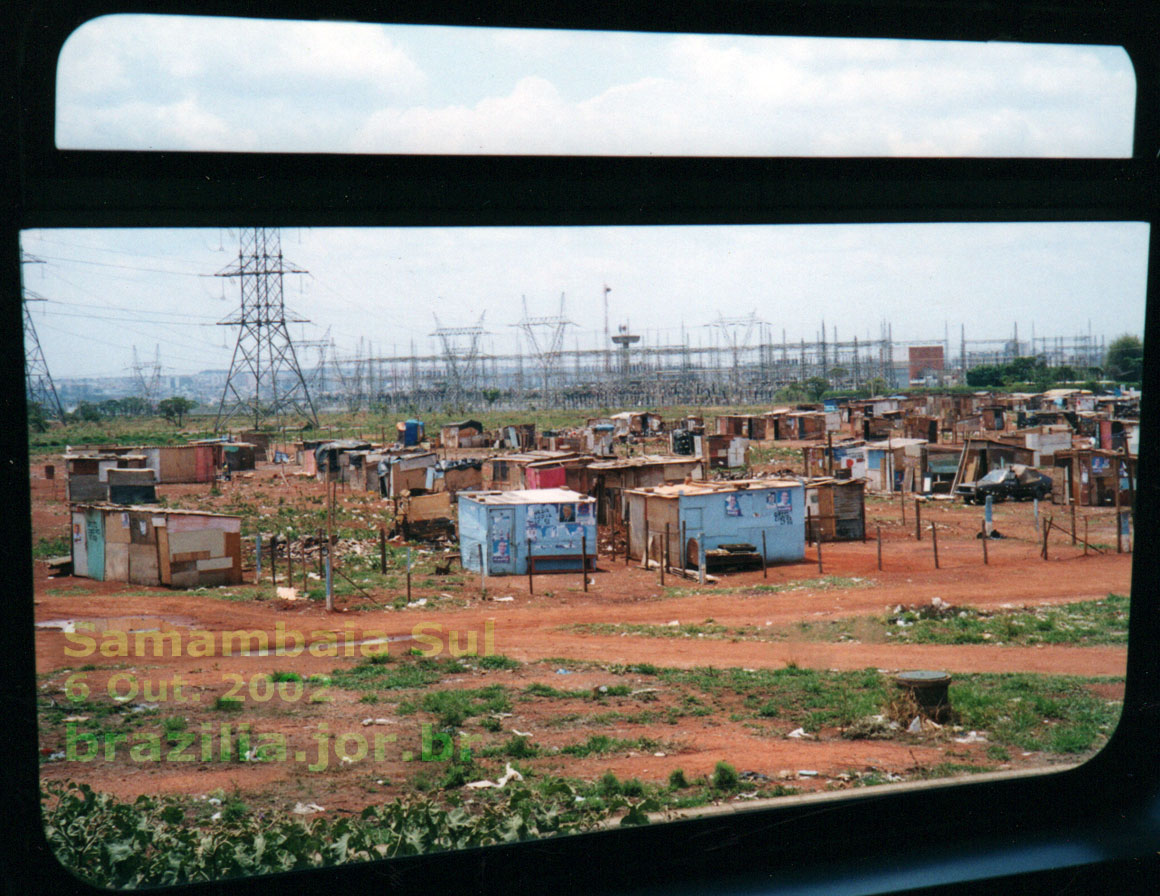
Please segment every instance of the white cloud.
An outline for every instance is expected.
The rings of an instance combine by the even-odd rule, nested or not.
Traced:
[[[131,16],[101,19],[82,27],[66,46],[61,63],[61,130],[71,147],[99,132],[102,146],[338,151],[469,153],[983,155],[1126,156],[1131,147],[1133,76],[1122,50],[1022,45],[792,39],[691,35],[672,36],[395,27],[351,24]],[[184,105],[186,118],[207,120],[188,143],[165,144],[186,132],[169,119]],[[157,122],[170,122],[162,133],[146,133]]]

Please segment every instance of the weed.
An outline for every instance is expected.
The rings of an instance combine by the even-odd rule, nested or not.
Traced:
[[[689,783],[682,769],[676,768],[670,774],[668,780],[669,787],[675,790],[688,788]]]
[[[231,712],[242,711],[244,703],[241,698],[220,696],[215,699],[213,707],[217,710]]]
[[[715,767],[712,778],[712,785],[715,789],[723,791],[734,791],[739,788],[740,780],[738,774],[733,766],[723,761],[719,761]]]

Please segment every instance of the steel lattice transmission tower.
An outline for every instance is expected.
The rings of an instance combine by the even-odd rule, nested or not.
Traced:
[[[484,328],[485,310],[476,325],[464,327],[443,327],[437,316],[433,314],[436,324],[436,330],[430,335],[438,336],[441,342],[448,375],[449,398],[453,401],[460,401],[478,388],[480,344],[481,337],[487,332]]]
[[[155,345],[155,354],[153,362],[148,364],[139,360],[135,344],[132,348],[133,356],[132,375],[135,388],[139,396],[151,410],[158,399],[162,369],[160,358],[159,345]],[[149,372],[146,377],[146,368]]]
[[[25,353],[26,387],[27,400],[31,403],[38,403],[44,412],[64,421],[64,412],[44,355],[28,306],[28,302],[47,301],[42,297],[24,288],[22,297],[23,313],[23,330]],[[43,260],[22,251],[21,260],[22,264],[44,264]]]
[[[288,322],[306,322],[297,318],[287,318],[284,303],[283,280],[285,275],[307,273],[284,261],[281,252],[278,228],[246,228],[241,231],[237,263],[219,272],[215,276],[237,278],[240,286],[240,307],[237,315],[220,325],[240,327],[215,425],[217,432],[235,415],[250,417],[256,429],[267,416],[280,420],[292,412],[318,426],[317,415],[287,327]]]
[[[524,319],[516,325],[526,334],[540,366],[545,400],[551,396],[551,382],[563,348],[564,334],[567,326],[574,324],[565,317],[565,296],[561,293],[559,314],[553,317],[530,317],[527,310],[526,297],[522,297],[524,312]],[[537,337],[537,329],[544,334],[542,339]]]
[[[726,318],[719,313],[718,320],[709,325],[720,331],[732,355],[731,383],[735,389],[740,385],[740,368],[741,356],[748,348],[754,328],[765,322],[757,318],[755,312],[751,312],[748,316],[736,318]]]

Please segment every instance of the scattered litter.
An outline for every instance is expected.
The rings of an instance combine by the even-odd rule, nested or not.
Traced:
[[[954,742],[960,744],[970,744],[986,742],[987,738],[984,735],[972,730],[966,736],[962,737],[954,738]]]
[[[818,772],[816,770],[804,769],[797,772],[798,777],[814,777],[818,776]]]
[[[935,596],[936,597],[932,597],[931,602],[932,607],[939,610],[950,607],[950,605],[939,597]]]
[[[514,596],[501,596],[499,597],[495,597],[490,599],[496,602],[509,602],[514,601]]]
[[[213,814],[210,818],[210,820],[215,822],[221,820],[222,816],[222,812],[219,811]]]
[[[208,801],[211,805],[219,806],[222,805],[222,800],[219,798],[209,798]]]
[[[554,674],[563,675],[573,674],[572,670],[570,670],[563,668],[558,668]]]
[[[737,799],[757,799],[757,791],[752,791],[750,792],[743,792],[737,794]]]
[[[88,721],[90,717],[88,716],[70,716],[63,719],[64,723],[76,723]]]
[[[755,781],[766,782],[770,780],[769,776],[753,771],[742,771],[738,776],[740,780],[747,781]]]
[[[292,811],[293,814],[305,815],[317,812],[325,811],[324,807],[314,803],[307,803],[297,802]]]
[[[361,724],[364,726],[394,724],[394,720],[389,718],[367,718],[362,720]]]
[[[465,786],[470,789],[501,788],[505,787],[510,780],[522,781],[523,777],[517,770],[512,767],[510,763],[507,763],[504,775],[495,782],[488,780],[482,780],[467,783]]]
[[[921,733],[922,729],[922,717],[916,716],[909,725],[907,729],[908,733]]]
[[[528,737],[532,736],[532,732],[522,732],[517,729],[513,728],[511,730],[515,735],[523,737]]]
[[[668,627],[677,627],[680,625],[679,620],[674,619],[665,624]]]
[[[407,604],[407,608],[416,608],[426,606],[427,602],[427,598],[421,598]]]
[[[787,738],[800,739],[811,739],[812,735],[808,734],[803,728],[800,727],[787,734]]]
[[[658,758],[662,758],[666,757],[666,753],[662,752],[655,752],[653,755]]]
[[[276,586],[276,595],[278,599],[292,601],[301,599],[298,594],[297,589],[290,587]]]
[[[47,757],[49,761],[56,761],[64,759],[66,757],[66,753],[62,751],[52,753]]]

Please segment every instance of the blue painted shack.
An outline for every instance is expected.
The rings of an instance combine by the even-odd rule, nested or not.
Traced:
[[[647,543],[649,558],[656,560],[665,554],[664,539],[667,525],[669,562],[676,566],[683,556],[688,567],[697,567],[701,550],[714,551],[725,545],[749,544],[757,555],[764,549],[766,562],[798,561],[805,557],[805,505],[803,484],[791,478],[731,481],[702,481],[626,491],[629,558],[641,560]]]
[[[486,575],[526,574],[530,567],[533,572],[566,571],[594,568],[597,548],[595,499],[564,488],[463,493],[458,495],[458,521],[462,566],[477,573],[482,565]]]

